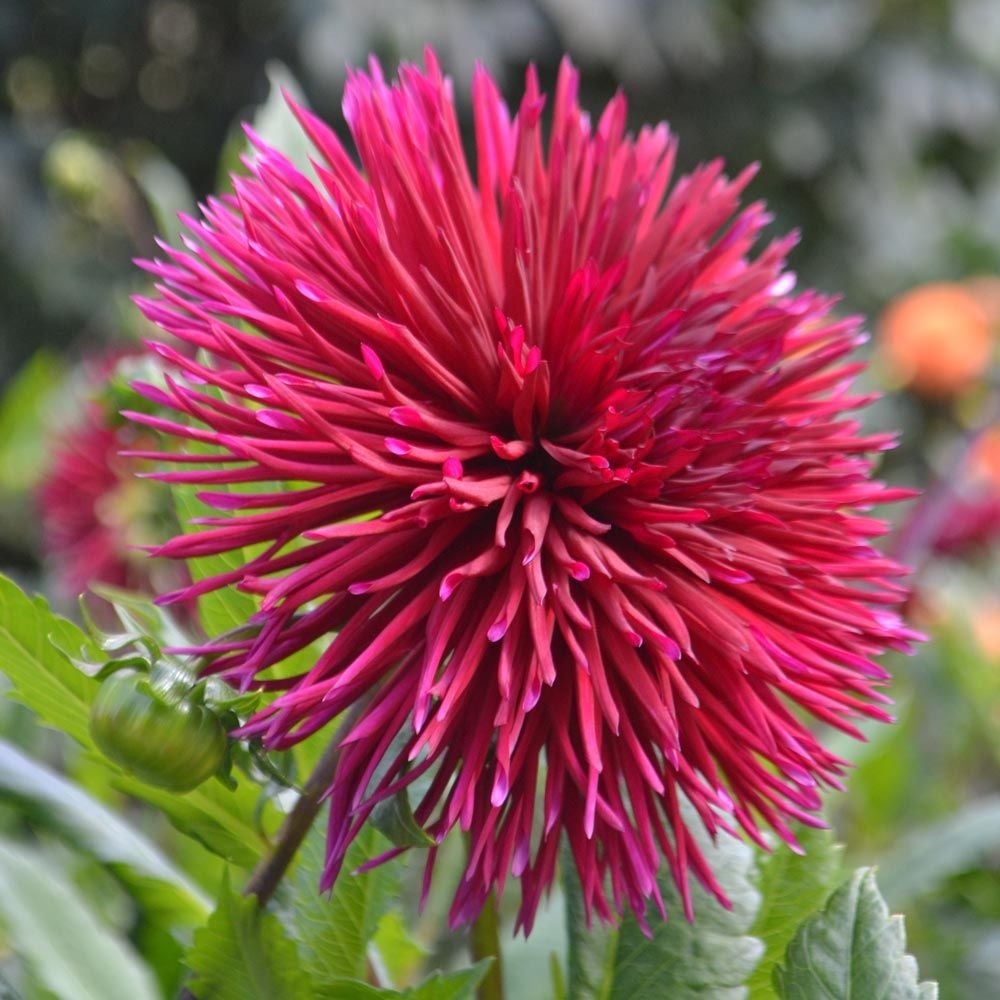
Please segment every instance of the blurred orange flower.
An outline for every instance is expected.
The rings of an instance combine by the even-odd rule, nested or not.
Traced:
[[[995,425],[986,431],[974,446],[969,457],[969,469],[970,477],[985,486],[992,487],[995,491],[1000,492],[1000,425]]]
[[[880,344],[887,361],[899,379],[916,392],[930,398],[945,399],[961,393],[984,374],[991,360],[994,339],[988,312],[972,291],[955,283],[932,283],[916,287],[895,299],[884,312],[880,326]]]
[[[1000,330],[1000,277],[992,275],[978,275],[962,281],[962,286],[980,306],[985,311],[989,323],[994,331]]]
[[[981,649],[991,658],[1000,659],[1000,604],[993,603],[976,611],[972,618],[972,630]]]

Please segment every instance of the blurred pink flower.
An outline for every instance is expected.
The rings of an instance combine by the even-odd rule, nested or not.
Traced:
[[[242,731],[287,748],[358,704],[331,789],[326,887],[375,804],[409,786],[416,818],[438,843],[457,825],[469,833],[470,853],[451,911],[454,923],[470,920],[511,874],[522,880],[521,924],[529,930],[566,834],[589,908],[603,918],[662,904],[655,876],[665,860],[690,912],[689,872],[722,900],[721,889],[692,836],[683,798],[711,832],[742,830],[760,844],[768,826],[794,845],[789,821],[819,824],[820,786],[838,787],[845,767],[810,731],[808,716],[855,735],[858,717],[887,718],[877,655],[915,638],[892,610],[904,595],[899,568],[870,545],[886,528],[866,511],[907,494],[870,480],[870,454],[892,446],[890,435],[866,435],[846,412],[869,401],[848,391],[861,364],[844,360],[861,341],[858,319],[829,317],[833,299],[795,287],[783,264],[792,236],[750,253],[769,217],[760,202],[738,207],[752,169],[728,180],[717,161],[674,179],[675,142],[665,125],[627,134],[625,99],[615,96],[594,125],[577,104],[578,74],[565,62],[557,83],[549,140],[542,141],[543,98],[533,71],[513,117],[484,70],[474,78],[475,167],[467,166],[448,82],[429,52],[425,70],[405,64],[390,85],[376,63],[348,79],[343,107],[361,160],[357,166],[328,127],[302,108],[293,109],[318,151],[313,178],[261,142],[232,195],[209,200],[185,245],[150,265],[160,294],[140,304],[151,321],[212,360],[200,364],[164,343],[152,346],[186,376],[140,390],[179,416],[133,419],[216,451],[143,453],[180,466],[162,478],[205,485],[204,499],[223,513],[158,550],[179,559],[261,546],[245,564],[175,595],[179,598],[230,584],[261,597],[257,636],[217,645],[212,669],[240,687],[281,691]],[[331,640],[306,674],[274,680],[264,670],[323,636]],[[260,483],[259,492],[226,492],[228,484]]]
[[[958,483],[954,484],[944,518],[934,541],[935,552],[959,557],[985,553],[1000,537],[1000,426],[992,426],[980,436],[972,448]]]
[[[52,462],[39,492],[43,549],[52,572],[54,585],[63,600],[72,600],[87,590],[91,582],[101,582],[124,587],[135,584],[135,573],[131,570],[125,538],[127,526],[118,516],[116,497],[128,481],[127,462],[117,455],[120,445],[114,430],[106,424],[99,406],[88,405],[78,424],[62,434],[55,445]]]
[[[156,594],[191,582],[181,567],[151,560],[141,548],[167,537],[159,525],[166,523],[169,501],[161,485],[136,478],[142,463],[119,453],[124,449],[152,440],[150,434],[133,425],[123,424],[98,397],[124,353],[118,351],[85,361],[80,370],[83,397],[75,414],[51,442],[52,458],[37,492],[43,551],[55,593],[64,601],[73,601],[95,582]]]

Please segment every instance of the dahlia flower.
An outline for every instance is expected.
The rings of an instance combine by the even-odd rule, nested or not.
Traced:
[[[729,179],[717,161],[674,179],[675,141],[665,125],[627,133],[625,99],[616,95],[594,124],[577,104],[578,75],[567,61],[558,75],[548,139],[543,139],[543,97],[532,69],[517,113],[511,114],[485,70],[474,79],[475,166],[466,162],[449,83],[430,52],[424,69],[405,64],[389,83],[377,63],[348,77],[343,108],[361,162],[307,109],[292,107],[317,152],[310,175],[259,140],[231,196],[208,200],[184,245],[150,264],[159,294],[139,302],[147,318],[200,355],[194,360],[168,342],[151,345],[184,375],[141,390],[177,414],[133,418],[195,447],[143,453],[175,464],[162,478],[206,487],[201,497],[221,513],[156,551],[179,559],[242,551],[239,567],[193,585],[175,599],[232,584],[260,599],[253,636],[210,644],[211,670],[238,686],[279,692],[241,731],[283,749],[354,707],[331,788],[325,887],[333,884],[349,844],[377,803],[409,787],[415,817],[437,844],[456,826],[468,833],[469,856],[451,908],[453,924],[470,920],[511,875],[521,880],[520,923],[527,931],[554,876],[560,840],[566,836],[589,911],[604,919],[663,906],[655,875],[666,864],[690,913],[690,873],[722,901],[725,896],[691,834],[691,823],[764,842],[768,827],[794,846],[791,821],[817,825],[821,786],[840,787],[845,764],[819,742],[810,719],[857,735],[857,718],[886,719],[885,672],[872,658],[914,639],[893,610],[903,595],[899,567],[871,546],[885,526],[866,511],[903,494],[870,479],[872,454],[892,445],[889,434],[866,435],[847,412],[868,401],[849,392],[860,321],[830,316],[833,299],[795,286],[783,264],[793,236],[752,249],[769,217],[760,203],[738,206],[753,169]],[[277,679],[267,668],[324,636],[330,640],[305,674]]]

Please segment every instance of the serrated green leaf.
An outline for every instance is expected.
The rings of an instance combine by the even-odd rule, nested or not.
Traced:
[[[14,801],[31,809],[35,819],[69,837],[72,844],[92,854],[118,871],[143,906],[169,923],[178,922],[186,926],[194,926],[206,918],[211,908],[210,901],[154,844],[73,783],[35,761],[5,741],[0,741],[0,800]]]
[[[842,848],[836,844],[831,831],[799,826],[794,832],[806,854],[798,855],[785,844],[780,844],[772,854],[760,857],[758,864],[761,874],[758,887],[763,900],[751,933],[764,943],[764,954],[747,983],[751,1000],[769,1000],[773,995],[772,974],[774,968],[783,957],[788,944],[803,921],[822,906],[840,880]]]
[[[905,950],[905,933],[902,916],[892,916],[878,889],[872,869],[860,868],[832,896],[823,911],[811,917],[800,927],[788,948],[782,965],[774,969],[774,985],[781,1000],[814,1000],[821,997],[830,1000],[933,1000],[938,994],[934,983],[919,983],[917,963]]]
[[[723,833],[715,844],[697,834],[710,867],[729,898],[733,908],[726,910],[697,884],[692,887],[694,923],[684,920],[681,897],[666,872],[658,880],[671,919],[653,924],[651,939],[644,936],[634,918],[627,916],[620,927],[613,969],[613,985],[608,995],[613,1000],[660,1000],[664,997],[679,1000],[710,997],[714,1000],[734,1000],[747,994],[743,985],[762,954],[763,944],[748,933],[754,921],[761,898],[753,883],[754,853],[745,843]]]
[[[886,899],[894,906],[902,906],[912,899],[933,889],[947,879],[977,866],[985,856],[1000,849],[1000,796],[996,795],[982,798],[967,804],[944,819],[904,834],[879,863],[879,881]]]
[[[0,669],[15,685],[11,696],[34,711],[43,722],[66,733],[83,746],[89,748],[93,746],[88,727],[89,705],[99,686],[69,662],[57,648],[83,650],[87,659],[96,659],[100,654],[85,634],[74,624],[52,612],[42,598],[31,599],[6,577],[0,575]]]
[[[754,851],[744,843],[723,833],[714,845],[692,814],[691,827],[707,861],[733,906],[727,911],[697,883],[692,886],[693,924],[684,919],[681,897],[666,869],[657,879],[670,917],[667,921],[651,921],[652,937],[646,937],[634,917],[627,914],[617,932],[598,927],[588,932],[583,923],[583,910],[575,873],[566,879],[568,932],[570,936],[568,995],[576,1000],[687,1000],[692,999],[733,1000],[746,996],[745,983],[764,950],[761,942],[748,934],[757,914],[761,896],[754,885]]]
[[[155,1000],[160,995],[153,977],[127,942],[105,927],[74,886],[53,876],[50,864],[38,854],[20,845],[0,841],[0,922],[5,926],[11,944],[46,990],[60,1000]]]
[[[300,965],[296,948],[277,917],[260,909],[255,897],[242,897],[231,889],[227,875],[224,879],[217,907],[205,926],[195,932],[193,945],[185,959],[194,976],[191,989],[200,1000],[304,1000],[314,995]]]
[[[357,867],[388,849],[390,845],[376,830],[366,825],[349,848],[343,869],[329,897],[318,890],[325,857],[325,831],[322,824],[315,824],[303,843],[292,882],[295,893],[293,920],[298,932],[303,964],[314,980],[322,982],[338,978],[363,978],[367,961],[367,948],[381,918],[388,910],[395,898],[398,880],[397,871],[391,863],[357,875],[352,874]]]

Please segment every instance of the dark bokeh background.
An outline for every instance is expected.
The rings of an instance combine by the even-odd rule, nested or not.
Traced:
[[[0,56],[3,87],[0,132],[0,371],[7,375],[40,343],[106,337],[118,321],[108,284],[131,278],[129,258],[148,243],[150,226],[106,212],[88,220],[61,201],[42,169],[48,147],[68,129],[79,130],[129,167],[156,152],[178,169],[199,197],[214,188],[220,148],[238,116],[268,92],[264,66],[272,58],[286,62],[319,112],[336,120],[345,66],[374,51],[387,61],[419,56],[425,42],[436,46],[463,99],[475,59],[486,62],[514,98],[528,60],[550,81],[565,50],[584,70],[584,102],[597,109],[619,82],[627,91],[635,122],[668,118],[681,137],[682,165],[721,154],[734,168],[758,159],[764,167],[751,192],[769,199],[781,228],[801,227],[804,239],[794,262],[807,281],[845,292],[851,305],[873,312],[900,289],[921,280],[996,269],[1000,226],[1000,5],[990,0],[668,0],[366,0],[219,0],[6,0],[0,7]]]
[[[468,85],[476,59],[486,64],[515,102],[529,60],[550,86],[563,53],[569,52],[583,72],[582,101],[595,112],[619,84],[626,90],[635,124],[666,118],[680,136],[682,168],[721,154],[734,171],[754,160],[763,165],[749,192],[770,202],[777,231],[801,228],[802,241],[791,262],[804,283],[844,293],[847,306],[876,318],[890,300],[916,284],[1000,273],[1000,0],[288,0],[0,0],[0,389],[34,356],[36,369],[0,416],[0,565],[37,580],[38,546],[28,490],[44,446],[24,428],[56,405],[31,386],[51,387],[74,360],[140,330],[127,296],[143,285],[131,258],[155,252],[154,234],[175,232],[172,214],[225,183],[225,167],[235,165],[239,118],[252,116],[269,93],[269,78],[297,81],[310,104],[337,126],[345,67],[375,52],[389,65],[432,44],[450,73],[467,123]],[[972,556],[938,560],[924,574],[916,610],[937,638],[916,660],[893,663],[901,725],[876,731],[868,747],[837,747],[857,761],[849,795],[835,802],[837,826],[854,862],[884,859],[887,896],[907,912],[910,937],[924,975],[941,979],[943,997],[989,997],[1000,980],[1000,836],[986,836],[1000,815],[1000,629],[995,545],[983,544]],[[926,485],[975,408],[982,386],[957,400],[929,402],[898,392],[868,416],[873,423],[904,428],[903,445],[885,469],[889,479]],[[878,364],[870,380],[893,389]]]

